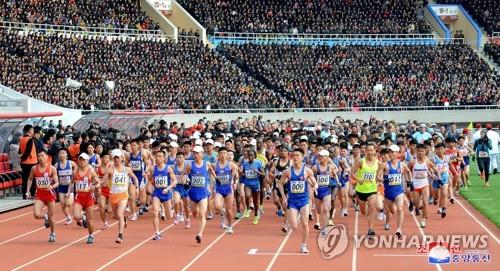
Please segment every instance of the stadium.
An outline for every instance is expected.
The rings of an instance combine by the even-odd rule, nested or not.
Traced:
[[[0,256],[0,270],[128,270],[144,268],[154,270],[387,270],[497,270],[500,254],[500,150],[500,2],[490,0],[99,0],[0,0]]]

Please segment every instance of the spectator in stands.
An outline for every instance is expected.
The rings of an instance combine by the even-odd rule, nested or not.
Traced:
[[[381,33],[430,33],[430,28],[419,11],[425,5],[424,1],[404,1],[362,0],[351,1],[339,0],[306,1],[284,0],[280,1],[270,0],[261,0],[257,1],[247,0],[214,0],[194,1],[180,0],[179,2],[211,32],[219,31],[224,32],[287,33],[370,33],[374,34]]]
[[[25,125],[23,129],[23,135],[19,141],[19,149],[20,161],[22,172],[22,189],[23,199],[26,199],[26,193],[30,188],[30,193],[34,196],[35,187],[27,188],[27,183],[30,172],[32,167],[38,163],[37,152],[34,137],[34,127],[31,125]]]

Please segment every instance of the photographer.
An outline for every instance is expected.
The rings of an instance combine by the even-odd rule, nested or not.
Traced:
[[[479,139],[475,141],[473,150],[477,153],[476,154],[478,166],[481,176],[481,178],[485,180],[485,186],[489,188],[489,176],[490,156],[490,152],[492,148],[491,140],[487,136],[485,131],[481,131]]]

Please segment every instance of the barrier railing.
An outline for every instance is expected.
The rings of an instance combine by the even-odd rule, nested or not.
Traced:
[[[98,110],[86,111],[87,113],[96,112],[110,112],[114,114],[135,115],[152,115],[175,114],[238,114],[273,113],[297,113],[340,112],[355,112],[378,111],[420,111],[443,110],[496,110],[500,109],[500,105],[456,105],[452,106],[402,106],[380,107],[356,107],[334,108],[263,108],[241,109],[233,109],[229,108],[225,109],[178,109],[156,110]]]
[[[215,32],[210,38],[211,42],[217,45],[221,43],[235,43],[243,44],[247,43],[268,44],[300,44],[323,45],[333,45],[337,44],[344,45],[388,45],[392,44],[397,45],[426,45],[441,44],[453,42],[463,42],[463,39],[436,38],[431,34],[304,34],[282,33],[247,33],[225,32]]]
[[[10,29],[12,30],[29,31],[27,30],[45,32],[64,33],[83,34],[101,36],[128,36],[133,37],[140,36],[159,37],[164,38],[169,37],[160,30],[142,30],[138,29],[118,28],[94,27],[73,26],[69,25],[54,25],[48,24],[26,23],[22,22],[0,21],[0,27]]]

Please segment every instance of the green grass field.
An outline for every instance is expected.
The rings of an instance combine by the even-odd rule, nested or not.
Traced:
[[[462,188],[460,193],[463,197],[498,227],[500,228],[500,208],[497,206],[499,202],[500,198],[500,174],[498,173],[495,175],[490,175],[489,179],[490,187],[488,188],[483,186],[484,182],[477,174],[477,168],[475,162],[470,161],[472,162],[470,167],[471,171],[470,175],[472,186],[467,188],[467,190]]]

